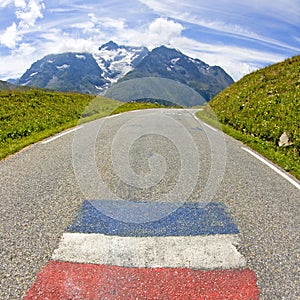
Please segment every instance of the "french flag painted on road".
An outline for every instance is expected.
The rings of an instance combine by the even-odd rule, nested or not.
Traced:
[[[107,207],[108,201],[92,201],[84,201],[79,212],[73,222],[63,235],[58,247],[53,254],[52,259],[38,275],[37,279],[25,297],[25,300],[34,299],[195,299],[258,299],[259,293],[256,283],[255,273],[246,267],[246,259],[237,251],[236,246],[239,242],[239,232],[224,205],[219,203],[186,203],[178,205],[177,209],[159,219],[142,223],[127,222],[110,217],[102,212],[101,207]],[[162,203],[155,203],[156,207],[161,211],[172,204]],[[122,201],[109,201],[112,207],[117,207]]]

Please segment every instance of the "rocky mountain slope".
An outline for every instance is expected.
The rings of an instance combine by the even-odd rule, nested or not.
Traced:
[[[66,53],[49,55],[34,63],[22,76],[18,82],[19,85],[32,86],[63,91],[74,91],[82,93],[96,94],[103,93],[109,86],[135,67],[149,52],[145,47],[133,47],[119,46],[113,42],[109,42],[101,46],[97,52],[93,54],[87,53]]]
[[[210,66],[198,59],[191,58],[174,49],[170,49],[164,46],[162,46],[155,49],[147,55],[139,65],[133,70],[129,72],[126,76],[120,80],[123,81],[135,78],[152,77],[161,77],[176,81],[187,85],[195,90],[207,101],[208,101],[221,91],[233,83],[233,79],[221,68],[217,66]]]
[[[61,54],[57,54],[49,55],[34,63],[29,70],[24,73],[18,82],[19,85],[38,87],[62,91],[75,91],[83,93],[97,93],[97,87],[105,84],[106,80],[101,76],[102,71],[92,55],[88,53],[65,53]]]

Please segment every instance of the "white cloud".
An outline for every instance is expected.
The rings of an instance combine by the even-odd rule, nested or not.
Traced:
[[[0,44],[4,45],[9,48],[13,49],[16,47],[16,43],[21,39],[18,34],[17,27],[16,23],[13,23],[12,25],[7,28],[5,32],[1,35],[0,36]]]
[[[95,25],[93,22],[88,21],[86,22],[75,23],[71,25],[71,28],[73,28],[77,29],[82,30],[83,33],[90,34],[96,30]]]
[[[144,45],[151,49],[162,44],[171,44],[173,39],[179,37],[184,29],[183,25],[172,20],[168,20],[167,18],[157,18],[148,24],[134,28],[129,28],[129,27],[124,19],[115,19],[106,17],[101,19],[93,14],[89,14],[90,21],[72,24],[72,28],[76,28],[88,34],[89,39],[93,40],[99,47],[98,43],[105,42],[112,39],[116,42],[136,46]],[[45,34],[49,36],[49,33]]]
[[[300,43],[300,37],[296,36],[293,36],[293,39],[299,43]]]
[[[209,21],[191,16],[187,18],[191,23],[197,25],[202,26],[210,29],[222,32],[224,36],[226,35],[231,36],[235,36],[240,39],[247,40],[255,40],[258,42],[265,44],[269,44],[278,47],[286,48],[287,49],[299,51],[300,49],[295,47],[271,38],[270,37],[262,36],[258,34],[240,26],[235,24],[226,23],[221,21]]]
[[[263,34],[263,27],[267,26],[262,22],[259,32],[251,29],[254,24],[252,23],[246,24],[250,20],[259,23],[259,18],[251,19],[250,16],[255,14],[263,16],[270,16],[273,20],[277,18],[285,22],[293,22],[297,24],[300,18],[300,13],[298,1],[290,0],[274,0],[270,6],[268,2],[259,0],[247,1],[234,0],[229,3],[227,0],[215,0],[212,6],[211,2],[190,0],[182,1],[167,0],[163,1],[157,0],[138,0],[160,15],[172,17],[180,22],[185,22],[206,28],[214,31],[218,31],[223,35],[231,36],[246,40],[254,40],[260,43],[288,49],[294,51],[299,51],[300,49]],[[247,12],[244,19],[243,16],[244,12]],[[267,19],[262,17],[262,20]]]
[[[12,1],[14,0],[0,0],[0,7],[4,8],[5,7],[14,2]]]
[[[121,26],[114,34],[116,42],[121,43],[127,44],[135,46],[140,46],[142,45],[147,47],[150,49],[162,45],[172,45],[174,39],[180,37],[183,30],[184,30],[184,26],[181,24],[172,20],[168,20],[167,18],[156,18],[149,24],[140,27],[134,28],[129,28],[125,25],[122,29]],[[107,39],[111,39],[111,37],[107,37]]]
[[[89,13],[88,15],[89,21],[89,25],[93,24],[93,28],[96,28],[104,30],[112,30],[121,31],[126,27],[126,23],[125,19],[121,18],[117,18],[103,17],[99,18],[93,13]]]
[[[229,34],[233,34],[245,36],[254,36],[255,34],[248,29],[241,26],[237,24],[231,23],[227,21],[223,21],[222,18],[215,18],[213,13],[209,14],[208,12],[212,12],[213,11],[218,12],[219,8],[215,8],[219,6],[214,5],[214,9],[208,8],[198,3],[194,6],[193,1],[186,1],[184,2],[168,0],[164,1],[152,0],[138,0],[143,3],[156,12],[163,15],[167,15],[182,22],[185,22],[201,26],[212,30],[221,31]],[[172,7],[172,10],[169,8]]]
[[[43,17],[42,11],[45,7],[43,1],[37,0],[29,0],[29,1],[24,7],[24,0],[21,4],[22,1],[19,0],[15,2],[20,2],[21,6],[17,6],[16,15],[18,19],[20,19],[19,27],[22,28],[28,28],[34,26],[37,19]]]
[[[273,17],[279,19],[283,20],[285,22],[289,22],[292,24],[298,24],[300,17],[300,8],[299,10],[300,5],[299,0],[272,0],[272,2],[266,1],[256,0],[252,0],[244,3],[245,4],[245,8],[252,12],[263,12],[264,15],[268,15]]]
[[[26,8],[26,4],[25,0],[16,0],[14,1],[15,7],[17,7],[25,9]]]
[[[215,0],[212,2],[204,0],[187,0],[183,1],[173,0],[138,0],[142,3],[157,13],[170,16],[180,15],[184,15],[184,13],[206,17],[217,16],[217,19],[230,18],[237,15],[243,22],[243,16],[246,16],[257,13],[261,15],[270,15],[276,18],[280,18],[287,22],[289,21],[298,23],[300,15],[299,4],[299,0],[272,0],[272,2],[259,0],[246,0],[242,1],[238,0]]]
[[[25,0],[0,0],[0,7],[4,8],[5,7],[9,5],[10,4],[14,4],[16,8],[17,7],[21,7],[25,8],[26,7],[26,3]]]
[[[31,64],[36,60],[38,59],[38,57],[33,55],[28,56],[24,56],[24,53],[17,53],[15,52],[10,55],[6,56],[0,56],[1,63],[0,68],[0,78],[4,80],[6,80],[10,78],[17,78],[21,76],[26,70],[30,68]]]
[[[21,43],[18,48],[14,50],[13,54],[17,56],[30,57],[36,50],[36,48],[30,44],[28,43]]]
[[[155,20],[149,25],[149,27],[148,32],[146,32],[149,36],[151,40],[157,44],[166,44],[171,43],[174,38],[179,37],[184,29],[184,28],[181,24],[165,18],[159,18]]]
[[[58,29],[52,29],[42,35],[42,37],[46,40],[43,44],[39,50],[39,55],[41,56],[52,53],[73,52],[91,52],[96,51],[97,47],[97,42],[91,37],[77,37],[67,33],[62,32]]]
[[[6,28],[6,30],[0,36],[0,44],[4,45],[10,49],[14,49],[18,46],[18,42],[22,40],[24,34],[26,34],[28,29],[34,27],[36,20],[43,17],[42,11],[45,7],[43,1],[39,0],[30,0],[26,3],[25,0],[20,0],[8,1],[1,1],[1,7],[4,7],[13,2],[16,9],[15,14],[17,19],[20,20],[18,24],[15,22],[10,26]]]

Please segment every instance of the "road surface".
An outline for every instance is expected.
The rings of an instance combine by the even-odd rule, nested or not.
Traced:
[[[238,246],[238,250],[246,260],[247,267],[255,272],[261,299],[300,299],[299,278],[300,271],[299,252],[300,213],[299,204],[300,195],[299,181],[285,173],[287,179],[252,154],[244,145],[196,119],[193,110],[179,110],[163,109],[131,112],[95,121],[36,144],[7,159],[0,162],[0,202],[1,262],[0,267],[1,299],[21,299],[35,281],[37,275],[51,258],[67,226],[71,224],[85,199],[91,199],[177,202],[218,203],[226,206],[239,230],[241,239]],[[151,215],[136,214],[132,205],[129,214],[120,212],[112,216],[117,219],[138,222],[161,218],[160,212],[155,212]]]

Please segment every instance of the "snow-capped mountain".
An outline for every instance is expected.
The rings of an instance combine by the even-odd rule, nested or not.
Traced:
[[[49,55],[34,63],[21,77],[18,82],[19,85],[32,86],[59,90],[64,91],[75,91],[83,93],[99,94],[104,92],[112,83],[116,82],[128,72],[134,69],[135,66],[140,63],[145,56],[149,53],[148,49],[144,47],[134,47],[120,46],[111,41],[99,47],[98,52],[92,54],[88,53],[66,53]]]
[[[217,66],[210,66],[198,59],[190,58],[179,51],[162,46],[154,49],[150,52],[146,47],[132,47],[119,45],[111,41],[99,47],[97,53],[65,53],[48,55],[33,64],[18,81],[19,85],[39,87],[63,91],[74,91],[82,93],[99,94],[104,94],[112,85],[131,79],[147,77],[153,77],[164,78],[179,82],[191,88],[199,93],[204,101],[208,101],[218,93],[233,82],[232,78],[221,68]],[[187,101],[186,105],[196,105]]]
[[[127,73],[132,70],[148,55],[149,51],[146,47],[133,47],[118,45],[112,41],[111,41],[99,47],[98,52],[92,54],[94,57],[102,71],[101,76],[108,82],[99,89],[103,91],[112,84],[116,82]]]
[[[84,93],[89,93],[93,94],[98,92],[97,87],[100,87],[106,84],[106,80],[101,76],[102,71],[91,54],[87,53],[63,53],[61,54],[56,54],[48,55],[34,63],[21,77],[18,82],[19,85],[28,86],[32,86],[63,91],[74,91]]]

